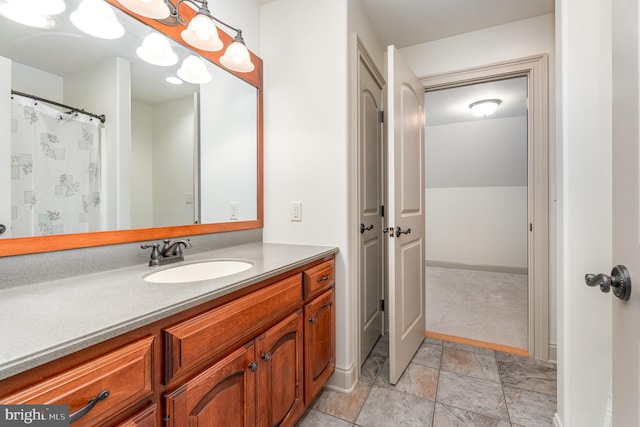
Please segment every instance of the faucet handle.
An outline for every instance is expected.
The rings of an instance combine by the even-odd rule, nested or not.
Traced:
[[[159,265],[159,260],[161,256],[160,257],[159,245],[158,243],[155,243],[151,244],[142,244],[140,248],[145,249],[152,248],[152,251],[150,257],[149,266]]]

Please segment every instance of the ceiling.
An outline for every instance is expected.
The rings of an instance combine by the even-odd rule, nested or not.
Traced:
[[[379,0],[360,0],[361,5],[372,24],[380,41],[384,46],[394,45],[398,48],[406,47],[508,23],[555,12],[555,0]],[[527,78],[520,78],[466,86],[427,93],[425,108],[426,126],[432,126],[460,122],[493,119],[526,115]],[[503,101],[496,113],[488,118],[479,118],[472,115],[468,107],[473,102],[484,99],[495,99]]]
[[[555,12],[555,0],[360,0],[364,10],[376,31],[381,43],[386,46],[392,44],[399,48],[405,47],[524,19]]]
[[[425,100],[425,118],[426,126],[435,126],[453,123],[495,119],[527,115],[527,77],[520,77],[510,79],[427,92]],[[472,103],[483,99],[498,99],[502,101],[494,114],[486,118],[473,116],[468,106]]]

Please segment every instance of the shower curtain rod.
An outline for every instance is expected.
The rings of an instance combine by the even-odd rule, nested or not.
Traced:
[[[48,103],[60,107],[72,110],[66,113],[75,113],[73,112],[84,114],[89,116],[95,118],[99,119],[101,123],[104,123],[106,119],[106,115],[99,115],[84,111],[84,110],[73,107],[33,95],[13,90],[11,90],[11,95],[17,95],[33,99],[33,100]]]

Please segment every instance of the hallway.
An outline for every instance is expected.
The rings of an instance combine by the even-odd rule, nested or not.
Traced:
[[[437,340],[426,339],[396,386],[390,385],[388,381],[388,340],[382,337],[363,366],[361,379],[352,394],[343,394],[324,389],[299,423],[297,427],[367,427],[418,426],[452,427],[456,426],[533,427],[550,426],[556,409],[556,366],[552,364],[490,350]]]

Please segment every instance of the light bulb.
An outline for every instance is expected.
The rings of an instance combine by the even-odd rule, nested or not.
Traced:
[[[199,12],[196,16],[191,19],[186,29],[181,32],[181,35],[184,41],[190,45],[198,49],[208,51],[217,51],[222,49],[223,44],[219,37],[217,29],[212,19],[206,15]]]
[[[88,34],[99,38],[108,39],[117,39],[124,35],[124,27],[118,22],[115,14],[110,5],[101,0],[82,0],[77,10],[71,13],[70,18],[71,22],[79,29]]]
[[[178,61],[178,57],[173,50],[167,38],[159,33],[154,32],[146,36],[141,46],[136,51],[137,55],[142,59],[150,64],[162,66],[168,66],[176,64]]]
[[[212,77],[208,71],[204,62],[198,57],[194,55],[189,55],[183,62],[181,68],[177,72],[178,77],[187,82],[195,84],[201,84],[208,83]]]

